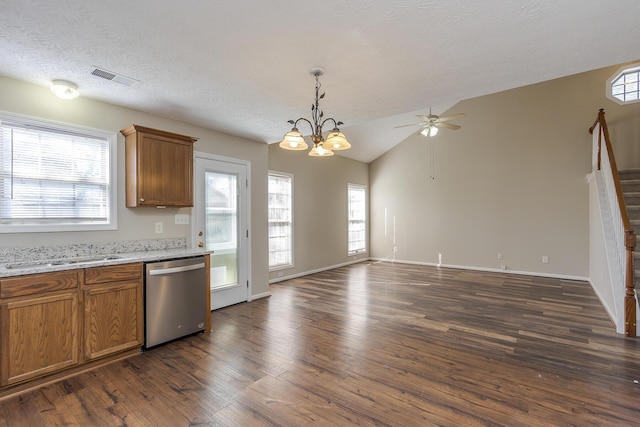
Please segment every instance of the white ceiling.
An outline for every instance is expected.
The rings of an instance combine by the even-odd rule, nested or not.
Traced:
[[[530,0],[522,1],[488,0],[472,2],[468,0],[429,1],[411,0],[211,0],[207,1],[141,0],[3,0],[0,9],[0,75],[48,86],[53,78],[74,81],[85,96],[267,143],[277,142],[290,128],[287,119],[310,118],[315,82],[308,70],[319,65],[327,70],[320,80],[327,97],[320,102],[326,116],[345,122],[342,129],[354,147],[341,154],[367,163],[412,134],[413,129],[392,127],[416,121],[412,114],[427,112],[430,106],[437,115],[464,99],[615,64],[640,59],[640,2],[636,0]],[[95,66],[139,81],[130,87],[90,75]]]

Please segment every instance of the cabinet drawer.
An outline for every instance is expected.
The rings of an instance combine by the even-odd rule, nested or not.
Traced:
[[[110,282],[115,282],[127,280],[134,280],[142,278],[142,263],[134,263],[130,264],[125,264],[108,266],[85,268],[85,284],[88,285]]]
[[[0,279],[0,298],[8,298],[36,294],[53,291],[69,289],[77,289],[78,283],[78,270],[66,270],[68,271],[53,272],[13,277]]]

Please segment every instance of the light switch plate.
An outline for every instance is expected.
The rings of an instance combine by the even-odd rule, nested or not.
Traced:
[[[175,214],[175,224],[182,225],[190,224],[189,223],[189,215],[187,214]]]

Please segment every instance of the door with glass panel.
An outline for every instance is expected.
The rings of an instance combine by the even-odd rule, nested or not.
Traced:
[[[210,293],[212,310],[248,300],[249,291],[248,274],[248,214],[247,205],[248,201],[247,176],[248,165],[241,162],[226,161],[200,153],[196,155],[195,166],[196,177],[195,182],[194,227],[194,244],[212,251],[210,270]]]

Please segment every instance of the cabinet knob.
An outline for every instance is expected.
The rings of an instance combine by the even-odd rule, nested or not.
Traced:
[[[203,236],[203,232],[201,231],[199,231],[198,234],[198,236]]]
[[[141,201],[141,203],[145,201],[145,199],[144,198],[140,198],[139,201],[140,203]]]
[[[198,245],[198,247],[204,247],[204,243],[203,242],[199,242]]]

